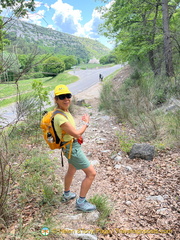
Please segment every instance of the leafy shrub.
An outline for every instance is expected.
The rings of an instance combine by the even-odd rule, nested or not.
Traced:
[[[43,78],[44,76],[44,74],[39,72],[40,73],[36,72],[38,73],[33,73],[31,77],[32,78]]]
[[[58,74],[59,73],[63,72],[65,69],[65,65],[63,61],[57,57],[52,57],[48,58],[48,59],[44,61],[44,65],[43,69],[44,73],[44,76],[53,76]]]
[[[130,151],[132,147],[135,142],[136,141],[129,136],[121,132],[121,134],[119,133],[117,134],[120,145],[120,147],[122,151],[127,153],[127,155]]]
[[[152,80],[151,87],[151,91],[153,95],[153,104],[156,106],[162,105],[164,103],[173,96],[178,98],[179,97],[180,87],[177,80],[176,82],[174,78],[169,78],[165,76],[159,76],[161,77],[157,77],[153,79]]]

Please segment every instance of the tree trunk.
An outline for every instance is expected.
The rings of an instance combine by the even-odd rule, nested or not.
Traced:
[[[174,71],[172,57],[172,51],[170,35],[169,26],[169,22],[168,5],[168,0],[162,0],[162,8],[163,22],[164,40],[164,53],[165,65],[166,75],[169,77],[174,76]]]
[[[152,50],[148,52],[149,60],[152,71],[153,71],[155,77],[157,74],[156,67],[154,59],[154,51]]]

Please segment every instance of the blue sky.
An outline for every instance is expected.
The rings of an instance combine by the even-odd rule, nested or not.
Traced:
[[[36,11],[29,14],[28,18],[22,20],[38,25],[74,35],[82,37],[86,37],[98,40],[100,42],[111,49],[113,48],[113,44],[108,39],[104,37],[99,35],[98,30],[98,25],[102,22],[101,15],[96,9],[96,7],[103,6],[106,4],[98,0],[38,0],[34,3],[36,3]]]

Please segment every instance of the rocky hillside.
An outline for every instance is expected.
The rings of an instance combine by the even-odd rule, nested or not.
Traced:
[[[77,37],[69,34],[56,31],[52,29],[43,27],[25,22],[18,20],[11,20],[6,26],[7,38],[11,40],[12,43],[18,45],[21,54],[33,51],[32,50],[32,45],[35,45],[41,53],[53,53],[65,55],[74,55],[80,58],[85,59],[89,59],[95,57],[98,59],[103,56],[108,54],[111,50],[109,49],[99,42],[91,39]]]

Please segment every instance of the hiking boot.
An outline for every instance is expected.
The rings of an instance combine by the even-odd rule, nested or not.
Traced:
[[[79,210],[83,211],[84,212],[90,212],[96,210],[96,206],[92,204],[85,200],[84,202],[80,203],[79,204],[77,199],[76,201],[76,209]]]
[[[72,192],[68,192],[70,193],[67,195],[63,194],[62,197],[61,201],[64,202],[66,202],[70,200],[75,198],[76,196],[76,194]]]

